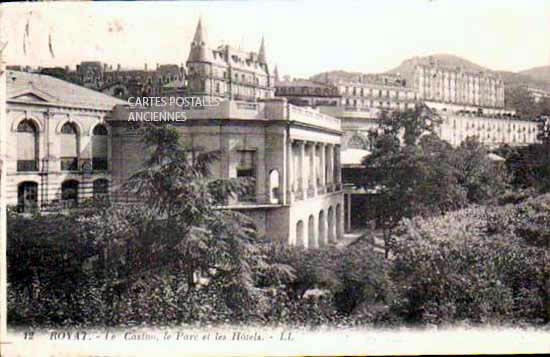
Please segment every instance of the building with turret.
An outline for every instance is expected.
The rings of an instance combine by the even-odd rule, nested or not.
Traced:
[[[271,69],[267,62],[265,46],[263,37],[258,52],[249,52],[234,48],[228,45],[221,45],[214,49],[210,48],[202,21],[199,19],[190,50],[187,62],[187,94],[194,96],[209,96],[224,99],[255,101],[260,98],[272,98],[274,94],[275,71]]]

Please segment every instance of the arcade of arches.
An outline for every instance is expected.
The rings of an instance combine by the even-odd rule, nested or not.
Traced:
[[[295,245],[307,248],[317,248],[336,243],[343,238],[343,213],[342,206],[339,202],[338,204],[330,205],[326,210],[322,209],[316,214],[310,214],[307,220],[299,219],[296,223],[296,236]]]
[[[341,167],[340,162],[340,145],[300,140],[294,140],[289,143],[289,158],[290,158],[288,166],[289,176],[289,193],[291,201],[298,200],[303,200],[325,194],[340,191],[342,188]]]

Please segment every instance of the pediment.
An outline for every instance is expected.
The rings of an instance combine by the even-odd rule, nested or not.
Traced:
[[[42,96],[35,93],[29,92],[27,93],[21,94],[14,96],[13,96],[9,99],[14,100],[18,100],[36,102],[48,102],[48,99],[43,96]]]

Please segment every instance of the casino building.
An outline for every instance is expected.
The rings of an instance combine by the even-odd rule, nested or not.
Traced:
[[[222,156],[211,168],[212,175],[229,178],[246,177],[253,178],[257,185],[247,194],[229,200],[225,208],[244,212],[253,218],[260,234],[280,242],[307,247],[319,247],[343,238],[344,224],[343,198],[340,157],[340,142],[342,133],[339,120],[312,110],[291,105],[283,98],[268,98],[254,103],[242,101],[223,101],[216,107],[191,108],[186,111],[187,121],[170,123],[180,132],[183,141],[197,151],[220,151]],[[129,125],[128,117],[132,111],[178,111],[178,107],[158,107],[130,108],[126,106],[116,106],[112,118],[107,121],[112,129],[112,179],[115,186],[124,182],[132,172],[142,167],[144,150],[139,138]]]

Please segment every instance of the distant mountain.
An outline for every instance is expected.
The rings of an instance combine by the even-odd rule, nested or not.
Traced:
[[[415,66],[420,63],[429,63],[434,61],[446,67],[461,67],[467,70],[474,71],[487,71],[488,69],[460,57],[448,54],[434,54],[434,55],[422,57],[415,57],[405,60],[397,67],[386,72],[387,73],[398,74],[407,80],[407,83],[412,84],[413,83],[414,71]]]
[[[538,67],[518,72],[502,71],[494,71],[488,68],[481,66],[461,57],[449,54],[435,54],[430,56],[416,57],[404,60],[399,66],[384,73],[391,74],[398,74],[403,78],[407,80],[407,85],[412,86],[414,74],[414,69],[417,63],[427,63],[434,61],[448,67],[461,67],[467,70],[474,71],[490,71],[499,74],[508,88],[523,85],[550,91],[550,66]],[[309,78],[313,80],[325,81],[327,73],[331,80],[336,79],[349,80],[361,74],[357,72],[349,72],[341,70],[320,73]]]
[[[499,71],[495,72],[498,73],[504,81],[505,87],[511,88],[512,87],[522,86],[526,86],[540,89],[550,91],[550,79],[539,78],[529,75],[525,74],[526,71],[522,71],[517,73],[508,71]]]
[[[536,80],[541,80],[550,82],[550,66],[540,66],[542,67],[537,67],[526,70],[524,70],[517,73],[519,73],[530,77]]]
[[[321,72],[321,73],[311,76],[309,79],[313,81],[321,82],[325,82],[327,79],[332,80],[340,80],[351,81],[358,76],[364,74],[360,72],[350,72],[342,70],[333,70],[331,71]]]

